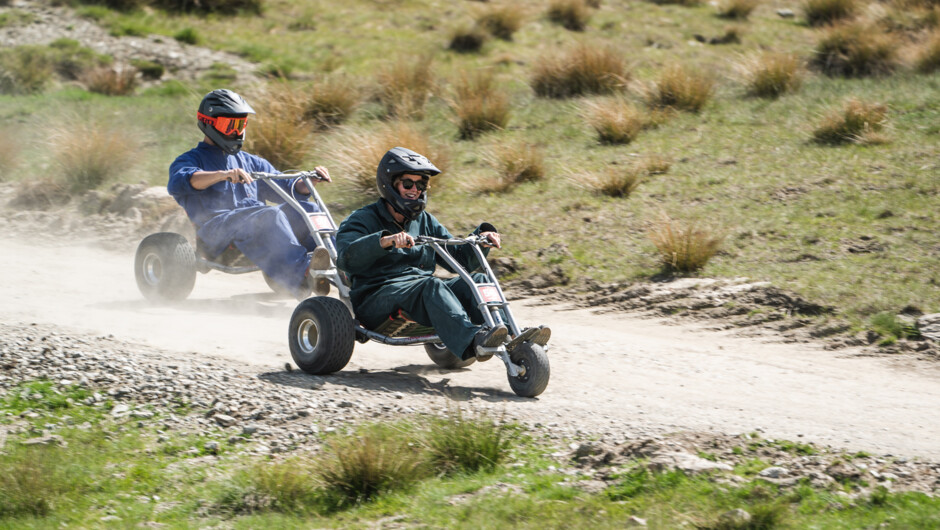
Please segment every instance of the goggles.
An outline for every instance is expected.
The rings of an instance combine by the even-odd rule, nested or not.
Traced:
[[[399,181],[404,189],[409,190],[417,186],[418,191],[424,191],[427,189],[428,185],[427,181],[423,180],[414,180],[405,178],[399,179]]]
[[[211,126],[219,132],[226,136],[239,136],[245,133],[247,122],[247,116],[237,117],[224,117],[226,116],[213,117],[207,116],[197,111],[197,117],[199,121]]]

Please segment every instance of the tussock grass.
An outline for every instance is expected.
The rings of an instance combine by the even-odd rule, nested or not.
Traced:
[[[928,39],[921,49],[917,56],[916,63],[916,67],[917,71],[926,74],[932,73],[940,69],[940,31],[935,31]]]
[[[432,93],[435,82],[431,59],[426,57],[412,60],[400,59],[388,66],[383,67],[377,74],[378,90],[378,97],[385,107],[387,115],[401,119],[408,118],[423,118],[426,104]]]
[[[627,166],[609,166],[599,174],[588,175],[576,183],[585,185],[593,192],[616,198],[627,198],[641,185],[643,175],[641,168],[634,165]]]
[[[583,113],[587,122],[597,134],[599,142],[603,144],[627,144],[636,139],[639,134],[648,124],[646,117],[640,109],[626,98],[620,97],[614,97],[598,101],[592,101],[585,104],[583,108]]]
[[[501,91],[497,85],[492,71],[486,70],[479,70],[474,72],[461,74],[454,85],[455,97],[451,104],[457,118],[459,135],[461,139],[472,139],[484,132],[503,128],[508,124],[510,113],[509,98],[506,93]]]
[[[682,6],[691,7],[697,6],[702,4],[704,0],[651,0],[653,3],[661,5],[678,5]]]
[[[5,130],[0,130],[0,182],[9,181],[19,168],[22,160],[22,147],[16,136],[9,131]]]
[[[265,6],[263,0],[139,0],[152,6],[172,12],[208,14],[212,13],[224,15],[249,14],[261,14]],[[121,1],[135,1],[133,0],[117,0]]]
[[[191,27],[185,27],[177,31],[173,36],[174,39],[184,44],[197,45],[201,44],[204,40],[197,30]]]
[[[318,505],[319,497],[319,485],[316,479],[318,471],[317,466],[312,461],[300,458],[294,458],[284,461],[255,466],[250,475],[253,488],[248,494],[255,505],[262,506],[268,505],[272,508],[286,512],[305,512]]]
[[[766,52],[759,54],[753,54],[744,58],[737,66],[738,70],[743,78],[747,95],[764,98],[777,98],[786,93],[791,93],[797,91],[802,83],[804,72],[802,61],[796,54],[773,52]]]
[[[885,143],[886,139],[882,133],[887,122],[887,107],[879,103],[869,103],[854,99],[849,99],[840,110],[833,111],[826,115],[813,132],[813,140],[818,143],[834,145],[843,143],[876,144]]]
[[[446,182],[446,177],[443,173],[447,171],[450,159],[449,151],[444,146],[432,142],[430,138],[409,122],[395,121],[372,130],[349,130],[331,140],[329,152],[335,156],[330,166],[338,168],[338,174],[344,175],[341,184],[367,197],[378,197],[375,181],[377,167],[382,156],[390,149],[397,146],[406,147],[428,157],[442,172],[431,180],[430,186],[437,187]]]
[[[351,116],[361,103],[362,95],[356,81],[348,77],[342,76],[328,76],[314,83],[307,92],[307,98],[302,102],[304,118],[312,121],[317,128],[323,130],[332,128],[343,123]]]
[[[51,513],[56,501],[61,495],[63,487],[61,474],[58,468],[62,461],[60,448],[55,447],[29,447],[13,450],[12,456],[4,456],[3,471],[0,475],[0,519],[26,516],[43,517]]]
[[[696,220],[680,220],[672,218],[667,213],[662,213],[658,221],[652,223],[647,235],[656,248],[663,271],[667,273],[691,273],[702,269],[718,251],[724,239],[724,235],[714,228],[709,227]]]
[[[894,71],[898,66],[898,52],[900,44],[896,36],[880,31],[876,27],[863,23],[848,23],[835,26],[828,30],[824,36],[820,38],[814,50],[812,65],[828,76],[860,77],[886,75]]]
[[[453,51],[461,53],[475,53],[480,51],[488,38],[487,32],[478,25],[470,24],[466,24],[454,28],[451,32],[448,48]]]
[[[654,83],[643,90],[648,105],[653,108],[669,108],[696,113],[702,110],[711,98],[714,91],[714,81],[710,78],[697,70],[678,64],[674,64],[665,68]]]
[[[301,169],[305,158],[311,147],[310,126],[304,119],[306,99],[301,91],[296,91],[286,83],[271,84],[266,93],[248,99],[258,114],[249,117],[248,125],[246,129],[246,149],[250,152],[266,159],[280,170]]]
[[[546,54],[538,58],[533,65],[530,80],[530,84],[538,97],[563,98],[592,94],[609,94],[623,89],[629,77],[625,61],[622,56],[610,47],[594,46],[583,43],[563,54]]]
[[[50,134],[50,139],[58,172],[55,180],[72,193],[80,193],[98,188],[104,184],[113,181],[119,176],[126,173],[140,153],[138,143],[133,137],[128,137],[126,129],[115,128],[82,119],[75,118],[70,120],[62,120],[66,125],[55,127]]]
[[[920,337],[920,333],[916,326],[906,322],[901,319],[893,312],[881,312],[872,316],[870,320],[871,329],[883,337],[883,341],[890,343],[899,339],[914,338]]]
[[[746,20],[757,6],[760,5],[760,0],[721,0],[716,7],[716,13],[719,17],[738,20]]]
[[[327,443],[316,467],[318,479],[330,505],[340,508],[368,501],[383,493],[407,488],[428,475],[428,471],[418,450],[406,442],[401,435],[391,436],[379,429],[370,429],[357,436],[334,439]]]
[[[137,86],[137,69],[130,67],[116,69],[108,67],[101,67],[86,72],[81,78],[89,91],[92,92],[110,96],[120,96],[129,95],[133,93]]]
[[[585,0],[551,0],[546,13],[547,18],[552,22],[572,31],[584,31],[589,23],[592,14],[590,8]]]
[[[832,24],[850,19],[856,15],[859,10],[858,0],[804,0],[800,7],[806,20],[808,25],[814,27]]]
[[[497,174],[495,178],[484,179],[478,183],[477,189],[482,192],[497,193],[506,192],[523,183],[539,181],[545,178],[545,168],[544,155],[542,149],[530,143],[524,142],[515,142],[498,145],[490,149],[483,157],[489,166],[496,170]]]
[[[4,50],[0,54],[0,93],[9,94],[28,94],[40,92],[53,80],[54,64],[52,58],[45,47],[28,45],[30,46],[19,46]]]
[[[449,413],[447,417],[432,420],[425,438],[430,461],[436,470],[446,473],[466,472],[470,473],[482,470],[492,470],[505,461],[513,444],[514,429],[487,416],[467,417],[458,409]]]
[[[503,5],[493,6],[482,11],[476,20],[477,26],[481,28],[496,38],[507,41],[512,41],[514,35],[521,27],[525,17],[525,13],[522,7],[516,4],[505,4]]]

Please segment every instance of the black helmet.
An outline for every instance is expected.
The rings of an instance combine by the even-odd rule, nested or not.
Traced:
[[[231,90],[223,89],[217,89],[207,94],[201,102],[197,113],[198,125],[201,131],[207,136],[219,147],[228,154],[234,155],[241,149],[245,138],[245,121],[235,123],[227,121],[227,126],[221,127],[215,118],[246,118],[248,114],[255,114],[255,112],[241,96]]]
[[[401,147],[394,147],[385,154],[378,165],[376,180],[378,190],[383,199],[392,206],[394,210],[409,220],[415,220],[425,208],[427,201],[426,192],[422,192],[417,199],[410,200],[403,198],[393,186],[393,182],[397,176],[405,174],[416,174],[428,177],[439,174],[440,170],[425,157],[409,149]]]

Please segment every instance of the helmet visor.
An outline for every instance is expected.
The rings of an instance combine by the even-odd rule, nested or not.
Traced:
[[[227,117],[223,116],[213,117],[207,116],[201,113],[197,112],[197,117],[200,121],[209,125],[225,136],[239,136],[245,133],[247,122],[247,116],[233,117]]]

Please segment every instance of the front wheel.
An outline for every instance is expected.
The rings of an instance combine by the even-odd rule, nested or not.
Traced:
[[[345,367],[351,357],[355,343],[355,327],[349,311],[341,301],[327,297],[312,297],[301,302],[295,309],[290,320],[288,339],[292,358],[302,371],[316,375],[324,375],[338,371]]]
[[[550,367],[547,355],[542,347],[533,343],[525,342],[516,347],[510,354],[510,360],[524,369],[524,373],[516,377],[508,376],[510,386],[516,395],[523,397],[535,397],[541,394],[547,386],[550,376]]]
[[[448,348],[441,343],[426,343],[424,347],[429,358],[439,367],[445,369],[460,369],[472,365],[476,360],[475,356],[465,360],[462,360],[451,352]]]
[[[186,238],[177,233],[163,232],[150,235],[143,239],[138,247],[135,258],[135,277],[140,292],[149,300],[156,302],[167,302],[183,300],[191,293],[194,286],[196,274],[196,260],[194,250]]]

